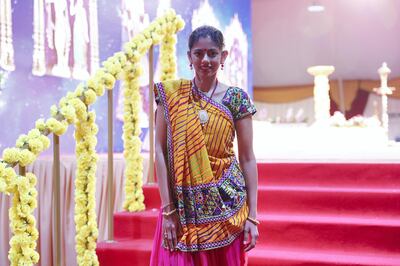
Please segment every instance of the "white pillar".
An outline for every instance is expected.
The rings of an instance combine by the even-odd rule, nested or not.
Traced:
[[[386,62],[384,62],[380,68],[379,67],[378,72],[380,76],[381,82],[381,86],[378,88],[373,89],[380,95],[381,95],[382,103],[381,123],[385,133],[386,138],[388,138],[388,96],[386,95],[391,95],[394,88],[388,87],[388,82],[387,84],[388,76],[391,72],[391,71],[387,66]]]
[[[330,113],[330,100],[329,91],[330,89],[328,76],[336,69],[332,66],[312,66],[307,69],[308,73],[314,76],[314,102],[315,120],[315,124],[321,124],[326,125],[329,123]]]

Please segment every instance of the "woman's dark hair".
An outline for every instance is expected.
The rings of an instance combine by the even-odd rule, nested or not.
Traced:
[[[222,32],[216,28],[211,26],[205,25],[197,28],[191,33],[189,37],[188,44],[189,50],[191,50],[194,44],[201,38],[205,38],[210,37],[213,42],[217,45],[219,49],[223,50],[224,46],[224,38]]]

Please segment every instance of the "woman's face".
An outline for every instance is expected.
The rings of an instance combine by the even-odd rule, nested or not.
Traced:
[[[222,51],[212,40],[209,36],[204,38],[200,38],[197,42],[195,42],[192,48],[188,53],[188,57],[191,64],[193,64],[194,69],[197,75],[203,78],[208,77],[216,76],[219,68],[220,64],[224,63],[227,55],[227,51]]]

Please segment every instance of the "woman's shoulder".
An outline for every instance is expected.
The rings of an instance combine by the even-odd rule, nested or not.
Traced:
[[[179,87],[184,83],[190,83],[190,80],[184,79],[172,79],[163,81],[161,81],[154,84],[159,87],[161,86],[165,88],[172,88]]]
[[[185,79],[170,79],[172,80],[168,80],[156,83],[155,86],[158,90],[163,90],[166,95],[169,95],[179,91],[183,86],[182,85],[190,86],[190,82],[192,81]]]
[[[224,92],[224,96],[223,101],[226,103],[230,103],[232,104],[239,103],[240,100],[244,99],[248,99],[250,98],[247,92],[243,89],[239,87],[235,86],[231,86],[224,84],[225,87],[226,85]]]
[[[227,86],[224,96],[222,100],[222,103],[229,108],[235,120],[239,119],[250,114],[254,114],[256,111],[255,107],[250,98],[249,94],[243,89],[239,87],[235,86]]]

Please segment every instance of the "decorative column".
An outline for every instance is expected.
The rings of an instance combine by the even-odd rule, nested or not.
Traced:
[[[97,4],[97,0],[89,0],[89,31],[90,37],[89,35],[90,43],[90,73],[93,74],[95,73],[99,66],[99,49],[98,28],[98,19]]]
[[[15,70],[14,59],[14,51],[12,41],[12,25],[11,12],[12,14],[11,7],[11,0],[0,0],[0,67],[8,71],[12,71]]]
[[[379,95],[381,95],[382,103],[381,123],[385,133],[386,138],[388,139],[388,95],[391,95],[394,89],[393,87],[388,87],[388,82],[387,84],[388,76],[391,72],[391,71],[387,66],[386,62],[384,62],[380,68],[379,67],[378,72],[380,76],[381,81],[381,85],[379,88],[375,88],[374,91]]]
[[[43,76],[46,72],[45,51],[45,27],[44,4],[44,0],[34,0],[34,26],[33,24],[34,29],[33,36],[34,44],[33,59],[32,74],[39,76]]]
[[[328,76],[336,69],[332,66],[312,66],[307,69],[308,73],[314,76],[314,102],[315,120],[315,124],[324,124],[324,125],[329,123],[330,113],[330,100],[329,91],[330,89]]]

